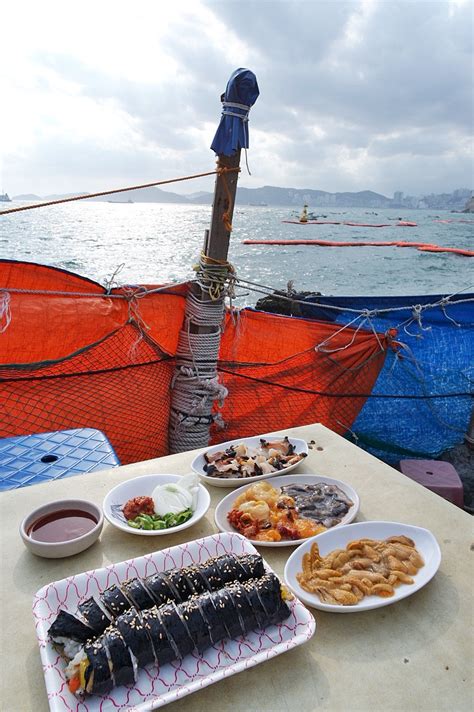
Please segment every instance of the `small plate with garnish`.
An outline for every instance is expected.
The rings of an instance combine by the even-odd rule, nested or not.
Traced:
[[[206,484],[222,487],[239,487],[245,484],[269,478],[278,475],[285,475],[303,463],[308,454],[308,446],[305,440],[294,438],[290,438],[284,434],[280,435],[247,437],[221,443],[206,450],[194,458],[191,467]]]
[[[134,478],[121,483],[112,489],[106,496],[103,503],[104,515],[111,524],[127,533],[149,536],[169,534],[191,527],[204,517],[210,505],[210,496],[206,488],[198,482],[197,475],[193,474],[183,476],[172,474],[152,474]]]

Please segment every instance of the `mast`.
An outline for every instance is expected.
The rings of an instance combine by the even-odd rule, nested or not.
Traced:
[[[196,280],[190,287],[186,300],[185,315],[178,341],[175,372],[172,384],[170,412],[169,441],[170,454],[207,446],[209,442],[211,424],[224,425],[215,404],[221,407],[228,391],[219,381],[217,370],[218,353],[223,324],[226,294],[232,294],[234,274],[233,266],[227,261],[240,162],[241,148],[248,149],[248,113],[259,95],[259,91],[255,75],[247,69],[238,69],[233,73],[221,98],[223,105],[222,117],[211,147],[217,155],[217,169],[210,229],[205,231],[204,246],[196,271]]]

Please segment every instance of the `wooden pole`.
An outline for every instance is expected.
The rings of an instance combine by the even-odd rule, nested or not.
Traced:
[[[170,412],[169,448],[172,453],[208,446],[211,422],[219,422],[219,414],[213,413],[213,402],[222,402],[227,393],[225,387],[218,382],[217,365],[225,297],[225,284],[229,273],[227,261],[234,204],[236,193],[241,152],[239,150],[231,157],[220,155],[218,159],[218,168],[231,170],[219,173],[216,179],[210,229],[205,231],[204,246],[198,281],[192,284],[187,298],[184,323],[179,336]]]
[[[216,176],[210,229],[205,231],[203,250],[205,256],[214,260],[227,261],[231,233],[227,228],[228,223],[232,223],[239,171],[241,151],[239,148],[233,156],[218,155],[218,168],[235,169],[223,175]],[[206,326],[190,324],[190,333],[212,333],[215,328]],[[210,301],[209,295],[197,285],[192,285],[191,290],[201,299],[206,302]],[[227,183],[227,190],[223,182]],[[223,301],[224,295],[220,300]]]

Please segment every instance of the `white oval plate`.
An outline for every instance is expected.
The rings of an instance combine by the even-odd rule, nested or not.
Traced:
[[[254,482],[272,477],[283,475],[293,470],[304,463],[304,459],[288,467],[273,473],[248,477],[221,478],[208,476],[203,468],[206,463],[203,452],[194,458],[191,464],[191,468],[198,474],[203,481],[210,485],[221,487],[240,487],[244,484],[250,484]],[[241,438],[221,443],[212,447],[206,449],[205,452],[211,454],[220,451],[224,451],[232,445],[237,445],[242,443],[252,448],[258,447],[262,437],[270,437],[261,435],[247,438]],[[297,455],[303,453],[308,454],[308,446],[305,440],[294,438],[289,438],[290,443],[295,446],[295,451]],[[271,441],[285,438],[284,434],[271,435]]]
[[[167,535],[177,532],[192,526],[204,517],[210,505],[210,494],[203,485],[199,484],[196,510],[190,519],[182,524],[162,530],[140,530],[129,526],[122,512],[122,508],[129,499],[140,496],[150,496],[157,485],[177,482],[181,479],[181,475],[167,474],[154,474],[141,476],[122,482],[111,490],[104,499],[103,504],[104,515],[111,524],[125,532],[132,534],[148,536]]]
[[[293,484],[317,484],[322,482],[338,486],[352,501],[353,505],[342,519],[340,524],[334,526],[339,527],[353,521],[357,514],[360,504],[359,497],[353,488],[346,484],[336,479],[312,474],[300,474],[273,478],[270,484],[276,488],[286,485]],[[238,532],[227,520],[227,513],[232,509],[233,501],[254,483],[250,482],[224,497],[217,506],[215,512],[215,522],[220,531],[225,532]],[[298,546],[305,540],[290,540],[275,542],[270,542],[248,539],[255,546],[279,547]]]
[[[284,576],[286,583],[299,599],[309,606],[324,611],[339,613],[348,613],[365,611],[390,605],[413,594],[429,582],[438,570],[441,560],[441,552],[438,544],[434,536],[429,530],[415,526],[399,523],[380,521],[368,521],[342,526],[338,526],[306,540],[301,546],[290,555],[285,567]],[[316,594],[312,594],[301,588],[295,575],[302,571],[302,559],[304,554],[310,551],[312,543],[317,539],[321,555],[325,556],[335,549],[344,548],[351,541],[363,538],[368,538],[381,540],[395,535],[405,535],[414,541],[418,551],[424,559],[425,564],[414,577],[414,584],[401,584],[396,588],[393,596],[389,598],[384,598],[377,596],[366,596],[357,605],[347,606],[323,603]]]

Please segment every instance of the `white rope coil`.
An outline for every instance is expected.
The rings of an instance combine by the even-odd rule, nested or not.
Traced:
[[[211,262],[202,255],[197,270],[196,284],[202,289],[199,295],[190,290],[187,296],[183,326],[179,334],[176,357],[176,368],[172,383],[172,399],[170,411],[169,446],[171,454],[207,446],[209,442],[210,428],[213,423],[218,427],[224,427],[224,422],[219,412],[213,412],[215,402],[221,408],[228,393],[227,389],[219,381],[217,373],[217,364],[224,314],[224,296],[232,296],[235,274],[232,266],[228,263]]]

